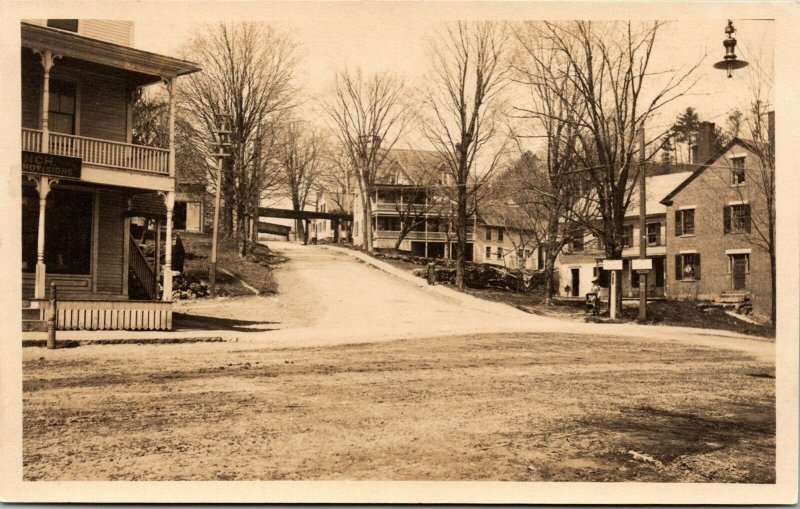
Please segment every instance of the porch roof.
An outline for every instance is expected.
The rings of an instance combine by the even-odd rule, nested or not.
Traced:
[[[140,84],[156,82],[163,77],[171,78],[201,71],[200,67],[195,63],[87,37],[62,30],[21,22],[22,46],[41,51],[48,49],[57,55],[73,58],[127,71],[139,75]]]
[[[131,207],[125,214],[129,216],[160,220],[166,220],[166,208],[162,198],[156,193],[139,193],[131,196]]]

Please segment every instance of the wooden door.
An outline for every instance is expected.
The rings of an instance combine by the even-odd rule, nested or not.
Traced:
[[[571,269],[572,281],[572,296],[579,296],[580,286],[580,269],[576,268]]]
[[[742,254],[732,256],[732,270],[733,290],[741,290],[746,288],[746,280],[747,262],[746,255]]]

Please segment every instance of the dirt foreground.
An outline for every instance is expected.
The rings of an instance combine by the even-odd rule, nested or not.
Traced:
[[[177,306],[178,334],[221,336],[227,342],[153,345],[94,345],[68,349],[23,348],[23,459],[25,480],[458,480],[775,482],[775,417],[774,342],[694,329],[583,323],[527,314],[504,304],[485,301],[438,286],[430,287],[399,269],[371,267],[373,260],[316,246],[270,245],[290,259],[276,271],[279,295],[184,302]]]
[[[448,480],[730,482],[769,483],[775,481],[775,385],[773,365],[742,353],[660,341],[608,337],[591,339],[572,335],[485,335],[387,341],[381,343],[281,349],[243,343],[89,346],[66,350],[24,349],[24,474],[26,480]]]

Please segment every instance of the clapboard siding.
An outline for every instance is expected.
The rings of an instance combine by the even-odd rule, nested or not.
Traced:
[[[126,80],[119,76],[98,74],[91,71],[91,66],[74,60],[57,60],[51,71],[51,79],[71,82],[77,84],[78,106],[76,114],[78,124],[76,134],[87,137],[122,142],[127,142],[128,124],[127,111],[128,101]],[[22,59],[22,126],[26,128],[39,129],[43,74],[39,57],[29,50],[23,50]]]
[[[86,19],[78,19],[78,34],[83,36],[132,47],[133,45],[134,24],[132,21],[114,20]],[[25,22],[41,26],[47,26],[47,19],[26,19]]]
[[[21,57],[22,83],[22,128],[39,129],[40,124],[41,90],[43,79],[43,73],[39,58],[38,56],[28,49],[23,49]]]
[[[126,110],[127,106],[126,89],[126,83],[122,80],[104,76],[85,73],[80,76],[79,86],[80,92],[80,136],[123,142],[127,142],[127,119]]]
[[[104,189],[98,192],[99,208],[96,283],[99,292],[109,292],[113,294],[123,294],[122,277],[125,272],[124,266],[124,197],[120,191]]]
[[[79,20],[78,27],[78,33],[84,36],[126,46],[133,46],[133,22],[129,21],[88,19],[89,20]]]

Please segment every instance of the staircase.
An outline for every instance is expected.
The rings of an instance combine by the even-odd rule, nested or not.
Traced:
[[[156,300],[158,297],[158,282],[154,271],[144,254],[136,242],[130,237],[130,253],[129,276],[133,276],[138,286],[137,290],[141,292],[147,300]]]
[[[22,332],[47,332],[47,322],[44,318],[42,309],[31,307],[31,301],[27,300],[22,300]]]

